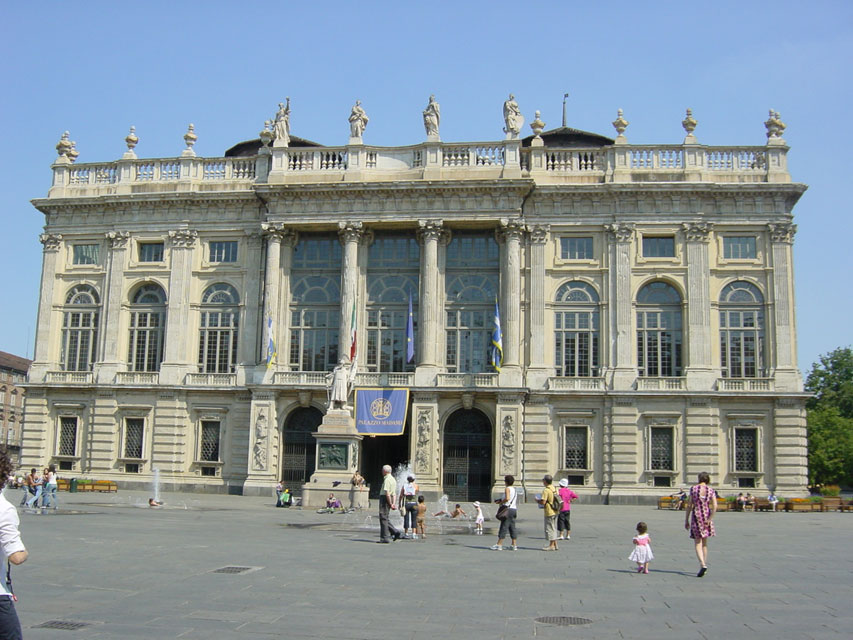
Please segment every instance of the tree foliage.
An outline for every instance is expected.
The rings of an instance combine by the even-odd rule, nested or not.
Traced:
[[[806,390],[814,394],[807,404],[808,413],[809,473],[811,483],[833,483],[851,484],[853,480],[853,349],[847,347],[837,349],[821,357],[818,363],[814,364],[805,384]]]

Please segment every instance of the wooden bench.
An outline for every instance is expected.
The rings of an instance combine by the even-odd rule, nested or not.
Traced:
[[[68,491],[70,486],[70,482],[68,479],[59,478],[57,481],[57,491]]]
[[[849,512],[853,511],[853,500],[848,500],[846,501],[842,501],[841,506],[840,504],[839,510],[842,512]]]
[[[675,499],[671,496],[664,496],[658,498],[658,504],[657,509],[674,509],[674,505]]]
[[[821,511],[836,511],[841,510],[842,504],[842,499],[839,497],[823,497],[821,504]]]
[[[112,481],[104,480],[98,480],[93,483],[94,487],[92,490],[100,492],[117,492],[117,486],[116,482]]]
[[[764,498],[757,498],[755,504],[755,511],[780,511],[784,509],[784,503],[780,502],[775,503],[776,505],[776,509],[774,509],[774,503],[771,503],[768,499]]]
[[[808,512],[813,511],[821,511],[822,504],[820,502],[808,500],[802,501],[795,501],[789,500],[785,502],[785,512],[800,511],[804,511]]]

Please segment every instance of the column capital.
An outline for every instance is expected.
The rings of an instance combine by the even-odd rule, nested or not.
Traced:
[[[190,249],[194,247],[198,235],[197,231],[184,228],[180,228],[182,229],[170,230],[168,234],[172,248],[179,248]]]
[[[129,231],[109,231],[104,234],[110,249],[122,249],[126,247],[130,236]]]
[[[614,223],[605,225],[606,230],[611,234],[611,238],[618,243],[629,243],[633,238],[635,230],[635,225],[626,223]]]
[[[282,223],[261,223],[261,233],[270,240],[276,241],[293,246],[298,240],[298,233],[294,230]]]
[[[688,242],[708,242],[710,234],[714,227],[713,223],[697,222],[692,222],[690,223],[683,223],[682,228],[685,233],[686,238]]]
[[[362,238],[365,232],[361,221],[340,221],[338,225],[339,229],[338,233],[341,243],[345,244],[348,242],[359,242]]]
[[[529,241],[532,244],[543,244],[546,242],[550,229],[550,225],[527,225],[527,229]]]
[[[437,219],[439,220],[419,220],[418,222],[417,237],[419,242],[423,243],[428,240],[433,240],[440,241],[443,235],[448,232],[444,228],[443,224],[444,224],[443,220]]]
[[[44,246],[44,252],[53,251],[58,251],[60,247],[63,236],[59,234],[44,233],[39,235],[39,240]]]
[[[771,237],[771,242],[778,243],[793,244],[794,239],[797,229],[797,225],[790,223],[769,223],[767,227]]]
[[[526,229],[526,224],[524,219],[509,219],[505,218],[500,220],[500,225],[496,230],[496,239],[500,242],[504,242],[510,240],[522,240]]]

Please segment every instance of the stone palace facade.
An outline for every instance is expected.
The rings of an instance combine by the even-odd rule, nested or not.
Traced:
[[[134,130],[126,139],[128,150],[118,161],[84,164],[66,133],[60,141],[48,197],[32,201],[46,220],[35,360],[29,374],[22,457],[24,467],[56,463],[62,475],[112,479],[127,487],[148,485],[156,467],[165,486],[266,496],[279,478],[298,492],[317,467],[314,437],[327,406],[326,376],[357,339],[357,387],[408,387],[411,406],[404,436],[363,438],[355,463],[376,490],[382,464],[411,463],[423,492],[459,500],[488,499],[505,474],[513,474],[532,495],[545,473],[568,478],[579,494],[609,502],[641,500],[693,482],[701,470],[725,493],[747,488],[793,495],[806,491],[805,395],[796,359],[792,209],[807,187],[790,181],[779,113],[770,112],[764,145],[715,147],[699,144],[689,110],[682,144],[632,146],[620,110],[614,139],[564,126],[546,132],[537,112],[528,138],[522,138],[513,98],[504,106],[505,140],[449,144],[439,139],[437,102],[424,111],[426,141],[411,146],[377,147],[364,144],[365,109],[355,104],[348,145],[329,148],[289,135],[290,102],[255,140],[238,144],[217,159],[196,157],[192,124],[179,157],[138,159]],[[488,362],[497,299],[502,327],[503,364],[499,373]],[[414,308],[415,358],[406,362],[406,325],[410,296]],[[266,363],[270,337],[277,353]]]

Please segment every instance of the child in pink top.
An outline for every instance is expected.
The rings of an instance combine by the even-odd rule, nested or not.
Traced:
[[[558,492],[563,504],[557,520],[557,524],[560,540],[566,540],[570,539],[570,517],[571,501],[577,499],[579,496],[568,487],[568,479],[564,478],[559,481],[559,488]]]

